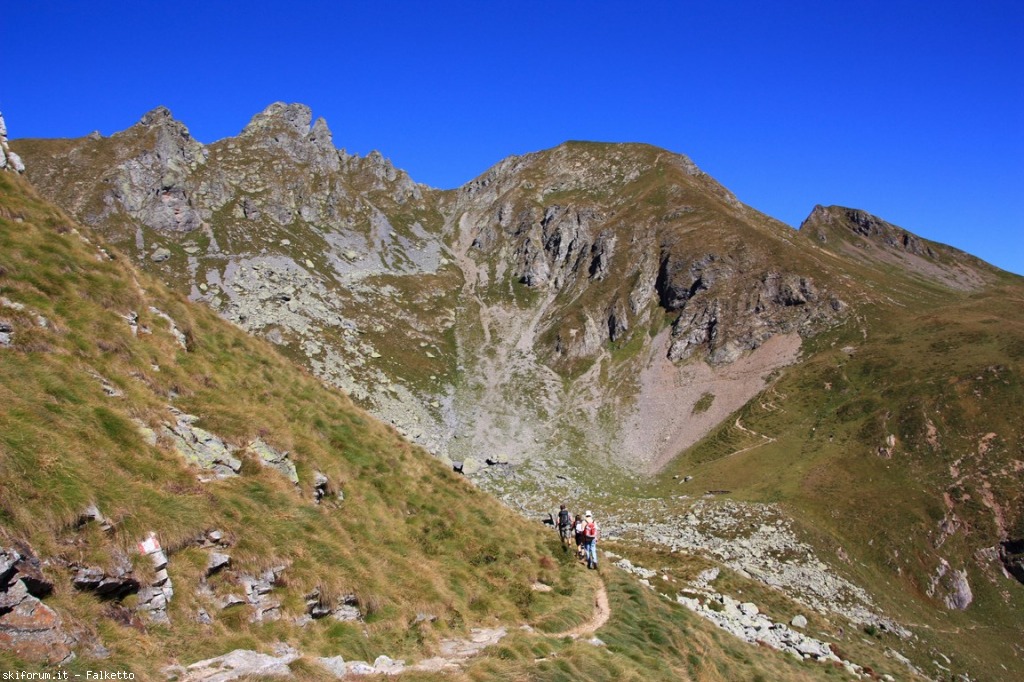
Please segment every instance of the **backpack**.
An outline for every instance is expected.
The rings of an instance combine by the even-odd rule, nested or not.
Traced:
[[[596,523],[592,521],[592,522],[586,524],[584,531],[585,537],[592,539],[597,537],[597,528]]]
[[[560,510],[558,518],[558,523],[559,527],[567,527],[571,525],[571,521],[570,516],[568,510]]]

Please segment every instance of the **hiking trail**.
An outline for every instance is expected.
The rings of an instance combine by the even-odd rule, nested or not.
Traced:
[[[559,633],[549,634],[545,636],[557,638],[570,637],[574,639],[591,635],[607,623],[611,614],[607,591],[603,579],[599,579],[598,589],[595,595],[594,614],[590,620],[572,629]]]

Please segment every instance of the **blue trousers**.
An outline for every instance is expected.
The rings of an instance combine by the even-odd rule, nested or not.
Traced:
[[[597,545],[596,539],[585,543],[584,546],[588,565],[592,565],[596,567],[598,562]]]

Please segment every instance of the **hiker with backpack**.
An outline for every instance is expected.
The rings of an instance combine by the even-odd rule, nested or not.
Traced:
[[[568,551],[570,539],[570,530],[572,526],[571,516],[565,504],[561,504],[558,516],[557,526],[560,538],[564,551]]]
[[[583,560],[584,556],[584,540],[585,520],[577,513],[573,525],[574,536],[576,551],[576,555],[578,559]]]
[[[583,530],[585,554],[588,569],[597,569],[598,565],[597,542],[600,536],[600,530],[590,511],[586,511],[584,518],[584,532]]]

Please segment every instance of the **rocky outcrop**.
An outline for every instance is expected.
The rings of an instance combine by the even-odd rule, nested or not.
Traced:
[[[815,610],[835,612],[856,623],[894,633],[904,638],[912,636],[908,630],[882,614],[867,591],[837,574],[816,557],[815,549],[795,536],[792,522],[781,515],[770,505],[744,504],[732,501],[716,502],[701,500],[694,503],[687,514],[662,519],[656,522],[620,522],[611,518],[603,525],[609,537],[619,535],[627,539],[640,539],[678,551],[690,551],[712,556],[744,577],[753,578],[771,587],[783,590],[791,597]],[[651,519],[661,516],[658,511],[648,510],[645,517]]]
[[[231,680],[264,677],[292,677],[292,672],[289,665],[301,656],[297,651],[284,645],[280,645],[275,655],[239,649],[220,656],[196,662],[185,667],[175,666],[164,671],[169,678],[181,682],[227,682]]]
[[[249,619],[253,622],[274,621],[281,617],[281,602],[274,598],[271,594],[281,579],[281,575],[286,567],[282,565],[266,569],[258,575],[243,573],[237,576],[238,583],[242,586],[246,602],[251,606],[251,615]]]
[[[187,179],[196,169],[206,162],[207,152],[202,144],[193,139],[185,126],[173,118],[171,113],[166,107],[159,107],[144,115],[137,125],[122,134],[131,137],[145,139],[147,144],[138,154],[121,162],[113,171],[108,179],[110,187],[102,200],[106,208],[103,213],[94,217],[94,224],[116,210],[122,210],[141,222],[158,230],[173,232],[190,232],[202,226],[202,219],[191,199]]]
[[[1000,544],[999,551],[999,557],[1006,571],[1011,575],[1019,582],[1024,583],[1024,540],[1008,540]]]
[[[973,600],[973,594],[967,578],[967,570],[954,570],[944,558],[940,558],[938,566],[926,592],[928,596],[940,599],[947,609],[954,610],[965,610]]]
[[[0,113],[0,170],[9,170],[18,173],[25,173],[25,166],[20,156],[9,148],[6,124],[3,117],[2,113]]]
[[[110,570],[95,566],[81,566],[73,567],[72,585],[78,590],[92,592],[102,599],[110,599],[117,600],[138,592],[140,588],[140,583],[134,576],[131,564],[125,556],[120,556]]]
[[[171,447],[190,463],[212,472],[218,479],[238,475],[241,469],[241,461],[233,455],[237,449],[221,438],[201,428],[194,426],[199,417],[171,409],[176,418],[174,423],[165,424],[162,430],[163,437],[170,443]]]
[[[246,449],[255,456],[262,465],[274,469],[286,477],[293,483],[298,484],[299,480],[295,465],[289,457],[288,452],[279,451],[259,438],[249,443]]]
[[[361,621],[364,614],[360,611],[358,598],[353,594],[344,595],[332,603],[325,599],[318,587],[305,596],[306,604],[306,614],[313,619],[318,619],[330,616],[335,620],[346,622]]]
[[[0,648],[10,651],[23,660],[55,665],[65,663],[71,660],[75,655],[71,648],[76,640],[64,630],[62,619],[55,611],[41,601],[53,592],[53,584],[42,574],[40,562],[27,547],[0,547]]]
[[[757,348],[772,336],[794,332],[809,335],[842,317],[846,304],[834,296],[820,291],[810,277],[770,270],[756,277],[732,257],[708,253],[691,262],[671,253],[663,257],[656,284],[660,305],[667,310],[680,313],[673,324],[669,357],[674,361],[683,361],[698,351],[705,351],[710,362],[720,364],[733,362],[743,353]]]

